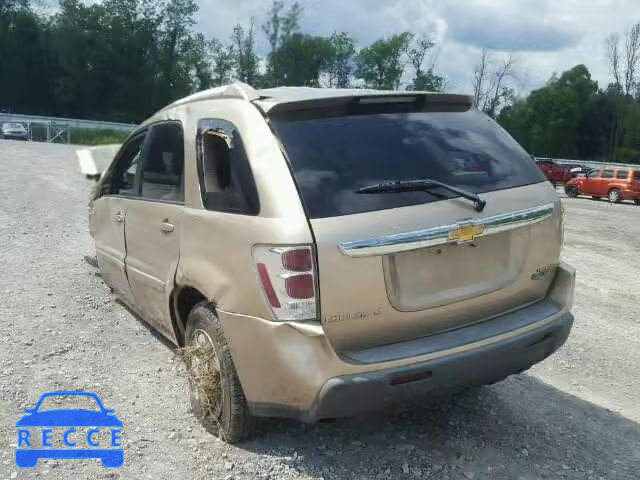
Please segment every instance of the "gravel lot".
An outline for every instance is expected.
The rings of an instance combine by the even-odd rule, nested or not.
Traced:
[[[640,479],[640,207],[581,199],[566,199],[566,243],[563,258],[578,269],[575,328],[566,345],[556,354],[527,373],[461,396],[441,405],[315,425],[276,420],[262,421],[258,438],[239,447],[228,446],[206,432],[191,415],[182,367],[172,348],[114,299],[84,257],[93,255],[92,242],[87,232],[86,199],[90,185],[79,174],[72,147],[0,141],[0,292],[6,300],[0,317],[0,478],[55,478],[382,479],[397,478],[420,479]],[[95,391],[124,423],[125,466],[117,470],[103,468],[97,460],[40,461],[35,469],[17,469],[13,461],[17,438],[15,424],[26,408],[31,408],[43,392],[62,389]]]

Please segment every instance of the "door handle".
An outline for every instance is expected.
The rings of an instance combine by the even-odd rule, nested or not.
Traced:
[[[124,215],[122,211],[118,211],[114,216],[113,218],[115,222],[122,223],[124,220]]]
[[[160,229],[162,232],[169,233],[174,231],[174,225],[166,221],[160,223]]]

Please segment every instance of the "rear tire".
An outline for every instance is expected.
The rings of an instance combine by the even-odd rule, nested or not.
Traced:
[[[566,186],[565,189],[565,193],[566,193],[568,197],[573,198],[577,197],[579,194],[579,192],[578,187],[571,185],[573,186]]]
[[[212,305],[207,302],[201,302],[194,307],[189,314],[186,329],[186,362],[189,373],[192,409],[204,426],[228,443],[235,443],[250,438],[254,429],[254,419],[250,412],[232,359],[230,350],[223,333],[221,324]],[[199,384],[195,372],[202,372],[203,365],[206,372],[211,372],[206,377],[218,381],[217,387],[210,384]],[[202,352],[208,352],[205,357]]]
[[[620,190],[613,188],[615,189],[611,189],[608,193],[608,198],[610,203],[620,203],[622,199],[622,195],[620,191]]]

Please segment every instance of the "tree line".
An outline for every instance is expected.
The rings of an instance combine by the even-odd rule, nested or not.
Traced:
[[[273,1],[263,23],[257,26],[252,19],[234,26],[228,39],[208,38],[194,28],[198,7],[196,0],[106,0],[86,3],[81,0],[60,0],[56,10],[44,10],[38,0],[0,0],[0,110],[16,112],[137,123],[168,103],[194,92],[239,80],[258,88],[279,86],[348,87],[441,91],[451,89],[447,79],[436,70],[438,48],[433,36],[426,33],[397,32],[362,47],[349,32],[334,32],[326,37],[303,33],[299,24],[305,12],[298,2]],[[640,22],[621,33],[613,33],[605,40],[606,56],[611,72],[610,84],[601,88],[584,65],[576,66],[558,75],[554,74],[544,86],[519,99],[515,93],[522,82],[519,61],[514,55],[483,50],[470,74],[475,105],[497,120],[532,154],[541,156],[640,163]],[[262,39],[269,49],[260,57],[255,44]]]
[[[129,122],[138,122],[165,105],[193,92],[239,80],[255,87],[288,86],[342,87],[357,86],[386,89],[443,90],[446,80],[435,72],[435,43],[430,36],[403,32],[379,39],[367,46],[359,47],[355,38],[348,32],[335,32],[328,36],[314,36],[301,31],[300,24],[303,10],[300,4],[274,0],[263,24],[257,27],[251,18],[246,24],[236,24],[229,39],[208,38],[194,29],[198,7],[195,0],[109,0],[87,3],[80,0],[60,0],[57,10],[47,11],[27,0],[0,0],[0,109],[13,112]],[[257,35],[263,35],[271,49],[263,59],[256,52]]]
[[[507,55],[501,60],[491,57],[491,52],[483,51],[481,58],[474,70],[474,81],[476,105],[491,115],[520,142],[522,146],[535,156],[630,163],[640,163],[640,22],[628,27],[624,33],[613,33],[606,38],[603,51],[609,67],[611,81],[603,88],[592,77],[586,66],[578,65],[558,75],[554,74],[543,87],[532,91],[525,98],[515,98],[512,87],[518,76],[517,62],[512,55]]]

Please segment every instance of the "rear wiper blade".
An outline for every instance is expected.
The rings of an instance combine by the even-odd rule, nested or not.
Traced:
[[[435,188],[442,188],[450,191],[460,196],[473,202],[476,211],[481,212],[486,205],[486,201],[482,200],[477,194],[433,179],[417,179],[419,180],[388,181],[363,187],[356,190],[356,193],[370,194],[385,193],[392,193],[416,191],[429,191]]]

